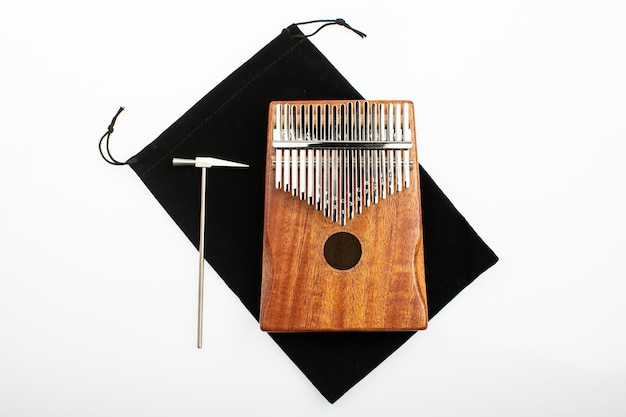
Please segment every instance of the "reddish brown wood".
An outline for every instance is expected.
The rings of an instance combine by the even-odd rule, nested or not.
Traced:
[[[275,171],[271,162],[276,156],[271,144],[275,102],[270,105],[270,119],[268,131],[262,289],[261,294],[261,329],[268,331],[348,331],[417,330],[427,327],[427,313],[419,182],[419,174],[414,132],[411,159],[414,164],[411,170],[411,186],[386,198],[377,204],[366,207],[343,227],[327,218],[313,207],[288,193],[274,187]],[[347,270],[336,270],[326,262],[323,252],[324,245],[329,236],[341,231],[351,233],[359,239],[362,247],[362,257],[356,266]],[[413,126],[413,109],[411,104],[411,126]]]

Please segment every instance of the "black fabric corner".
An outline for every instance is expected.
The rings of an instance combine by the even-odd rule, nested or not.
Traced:
[[[193,244],[198,248],[200,175],[198,170],[172,167],[172,157],[212,156],[250,164],[250,168],[243,170],[209,169],[207,175],[208,195],[218,198],[207,198],[206,259],[255,318],[259,319],[266,137],[269,102],[276,100],[355,99],[363,98],[302,33],[297,26],[292,25],[212,90],[145,148],[127,162]],[[497,258],[454,207],[425,171],[420,167],[429,317],[433,316],[481,273],[496,262]],[[327,400],[333,403],[412,336],[412,332],[374,332],[370,333],[287,333],[270,335]]]

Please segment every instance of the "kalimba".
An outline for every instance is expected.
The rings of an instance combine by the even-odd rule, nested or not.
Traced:
[[[260,322],[262,330],[279,332],[296,331],[360,331],[419,330],[427,327],[427,313],[419,177],[412,103],[407,101],[306,101],[272,102],[269,107]]]

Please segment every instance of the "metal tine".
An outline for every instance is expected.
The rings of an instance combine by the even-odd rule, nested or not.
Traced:
[[[363,199],[363,165],[364,161],[363,154],[363,150],[355,150],[356,158],[356,172],[355,185],[356,199],[355,210],[357,214],[362,213]],[[362,141],[362,125],[363,119],[362,106],[361,108],[362,100],[355,101],[355,136],[354,140],[358,141]]]
[[[316,208],[318,211],[322,209],[321,198],[322,200],[322,169],[321,158],[322,150],[316,149],[314,153],[315,155],[315,198]],[[318,103],[315,108],[314,125],[314,138],[321,138],[321,107]]]
[[[292,191],[292,195],[297,197],[298,195],[299,184],[298,175],[298,149],[292,149],[291,156],[291,169]],[[298,140],[298,107],[295,105],[291,105],[291,125],[290,134],[292,138],[291,140]]]
[[[291,169],[292,191],[292,195],[297,197],[298,195],[299,184],[298,169],[298,159],[299,153],[297,149],[292,149],[291,156]],[[298,140],[298,129],[297,125],[298,119],[298,108],[296,105],[292,105],[291,120],[291,128],[290,133],[294,141]]]
[[[306,196],[307,187],[306,180],[306,149],[301,149],[299,153],[299,192],[301,200],[305,200]],[[302,104],[299,109],[300,110],[299,117],[299,140],[304,141],[305,139],[306,111],[306,107]]]
[[[409,127],[409,104],[404,102],[403,107],[403,122],[402,137],[404,141],[412,142],[412,138],[411,131]],[[404,175],[404,184],[405,188],[410,188],[410,173],[409,150],[403,150],[403,161],[404,165],[403,169]]]
[[[387,154],[388,161],[387,165],[388,179],[388,191],[389,195],[393,195],[395,190],[394,175],[395,170],[394,161],[394,151],[388,151]],[[388,105],[387,122],[387,141],[393,141],[393,134],[394,108],[393,104],[389,103]]]
[[[345,159],[346,155],[346,151],[342,149],[340,152],[339,160],[340,168],[340,185],[339,190],[340,198],[339,196],[340,204],[340,225],[343,226],[346,224],[346,213],[347,209],[346,198],[346,187],[347,167]],[[346,140],[347,133],[346,130],[346,115],[347,109],[345,104],[340,104],[340,129],[339,140]]]
[[[339,187],[339,170],[338,155],[339,151],[333,148],[331,161],[332,167],[332,221],[337,223],[338,217],[339,203],[338,199]],[[333,105],[332,110],[332,119],[330,129],[331,135],[330,140],[337,140],[337,135],[339,131],[337,124],[338,109],[336,105]]]
[[[307,201],[309,205],[313,205],[314,193],[314,151],[311,149],[307,149]],[[305,135],[305,140],[310,140],[314,138],[313,127],[313,106],[309,105],[307,108],[306,126]]]
[[[275,185],[276,189],[282,189],[282,149],[276,149],[276,158],[275,181]],[[276,116],[275,115],[276,120],[275,121],[276,125],[274,137],[279,140],[283,140],[283,133],[281,116],[282,108],[281,104],[276,104],[275,112]]]
[[[323,150],[324,162],[323,186],[324,202],[324,217],[330,217],[330,201],[331,197],[330,188],[330,152],[327,148]],[[329,140],[330,138],[330,107],[327,103],[324,107],[324,112],[322,118],[322,138]]]
[[[372,183],[371,187],[372,191],[372,200],[373,204],[378,204],[378,183],[379,175],[378,162],[378,158],[380,154],[380,151],[376,150],[372,152],[373,160],[372,174],[371,179]],[[370,119],[371,117],[371,133],[373,141],[378,140],[377,121],[377,105],[373,103],[371,105]]]
[[[284,192],[290,192],[290,173],[291,169],[290,162],[290,156],[291,152],[287,149],[284,153]],[[291,140],[290,117],[291,119],[291,108],[290,104],[285,104],[284,109],[284,140]]]
[[[355,197],[356,191],[354,186],[355,182],[356,172],[355,150],[348,150],[348,162],[347,169],[348,173],[347,180],[347,194],[348,218],[350,219],[354,218],[355,212]],[[355,106],[351,101],[347,105],[347,123],[346,127],[347,131],[348,141],[355,141]],[[345,136],[343,140],[346,140]]]
[[[402,151],[397,149],[395,153],[396,169],[396,191],[401,192],[403,188],[403,172],[402,174],[403,158]],[[401,118],[401,104],[397,102],[395,112],[395,131],[394,140],[398,141],[402,141]]]
[[[387,169],[386,165],[387,159],[387,150],[382,150],[380,154],[381,156],[380,176],[381,198],[384,199],[386,198],[387,183]],[[385,107],[382,103],[379,108],[379,141],[386,141],[385,120]]]
[[[371,187],[372,169],[371,162],[372,154],[371,150],[364,151],[365,161],[365,165],[363,181],[364,183],[364,203],[365,207],[369,207],[371,203]],[[370,135],[370,119],[369,104],[366,100],[363,104],[363,119],[362,140],[370,140],[369,133]]]

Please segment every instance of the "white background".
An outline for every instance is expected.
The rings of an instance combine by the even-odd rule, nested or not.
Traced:
[[[411,415],[434,416],[622,416],[626,414],[626,314],[623,252],[626,248],[624,145],[626,141],[626,6],[620,1],[323,1],[188,2],[140,1],[75,2],[14,1],[0,11],[0,254],[0,416],[258,416]],[[328,403],[255,322],[215,273],[207,276],[204,349],[195,349],[197,253],[129,167],[112,167],[101,161],[96,144],[119,105],[126,105],[112,138],[112,153],[123,161],[143,148],[201,97],[293,22],[339,16],[368,35],[365,41],[339,26],[327,28],[311,40],[364,96],[374,99],[411,99],[415,104],[420,162],[501,259],[451,303],[433,321],[334,405]]]

